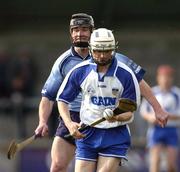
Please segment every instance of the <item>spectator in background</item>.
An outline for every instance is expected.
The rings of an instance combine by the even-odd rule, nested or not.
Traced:
[[[27,47],[21,47],[20,49],[15,56],[11,60],[11,62],[8,67],[8,82],[10,93],[10,102],[12,103],[11,107],[14,114],[16,118],[18,126],[18,131],[19,137],[25,137],[26,135],[26,129],[25,116],[30,109],[30,104],[26,102],[33,96],[34,96],[36,77],[37,77],[37,71],[34,61],[33,63],[32,55],[30,51]]]
[[[34,95],[36,78],[37,76],[37,70],[32,58],[32,55],[29,49],[25,47],[22,47],[18,52],[16,57],[12,58],[12,60],[11,64],[9,68],[9,82],[11,93],[11,94],[15,93],[19,93],[23,96],[26,97],[32,96]]]
[[[167,127],[162,128],[156,123],[155,114],[151,107],[145,99],[143,99],[140,109],[140,112],[143,118],[148,122],[149,122],[150,126],[147,133],[147,141],[149,149],[150,160],[149,169],[150,172],[158,172],[160,171],[160,167],[161,153],[165,150],[167,154],[167,171],[170,172],[177,172],[177,167],[178,145],[178,141],[177,126],[180,126],[180,89],[177,87],[173,85],[174,74],[174,70],[171,66],[167,65],[162,65],[158,67],[157,72],[157,86],[153,87],[153,90],[154,94],[161,105],[166,111],[170,113],[168,122],[166,126]]]

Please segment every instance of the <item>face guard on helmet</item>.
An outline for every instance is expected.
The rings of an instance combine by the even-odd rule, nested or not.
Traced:
[[[112,60],[113,56],[113,52],[116,48],[116,45],[114,36],[111,30],[109,30],[104,28],[100,28],[98,29],[93,31],[92,35],[91,33],[90,44],[89,42],[90,46],[90,50],[93,52],[94,51],[98,51],[103,52],[112,51],[111,56],[110,58],[105,61],[100,63],[98,60],[93,57],[93,58],[95,62],[96,63],[102,66],[105,65],[110,64]]]
[[[91,33],[94,27],[94,21],[92,17],[92,16],[89,15],[84,13],[76,13],[78,14],[73,14],[70,21],[70,33],[71,33],[73,28],[80,27],[87,27],[90,29]],[[80,41],[76,42],[75,40],[72,40],[73,45],[76,47],[87,47],[89,46],[88,42],[84,42]]]

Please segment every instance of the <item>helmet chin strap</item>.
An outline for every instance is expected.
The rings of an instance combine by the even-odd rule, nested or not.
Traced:
[[[88,42],[73,42],[73,46],[75,47],[84,48],[88,48],[89,44]]]

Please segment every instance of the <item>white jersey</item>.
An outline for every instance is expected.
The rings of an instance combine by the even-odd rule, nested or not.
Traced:
[[[152,88],[152,90],[155,96],[162,107],[164,109],[171,114],[180,116],[180,89],[174,86],[167,92],[162,91],[159,86],[156,86]],[[140,109],[140,113],[148,113],[153,112],[153,110],[150,104],[144,99],[142,102],[141,108]],[[180,127],[180,121],[178,120],[168,120],[166,127],[167,126],[175,126],[179,125]]]
[[[115,109],[118,105],[119,100],[122,98],[126,98],[130,99],[134,101],[139,105],[140,101],[140,94],[139,85],[137,80],[134,74],[131,69],[122,63],[118,61],[114,58],[112,63],[107,72],[107,73],[102,76],[97,72],[97,67],[96,63],[94,63],[92,59],[86,61],[79,64],[72,69],[65,78],[58,92],[57,101],[62,101],[68,103],[74,100],[74,98],[78,95],[81,90],[82,94],[82,100],[80,114],[81,121],[85,124],[89,124],[102,117],[103,117],[103,111],[107,108]],[[116,127],[122,125],[122,122],[117,122],[109,123],[107,120],[95,126],[98,128],[109,128]]]

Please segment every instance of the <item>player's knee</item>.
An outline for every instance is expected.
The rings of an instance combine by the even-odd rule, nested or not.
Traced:
[[[67,165],[68,164],[57,161],[54,161],[56,162],[52,162],[50,172],[62,172],[67,171]]]

